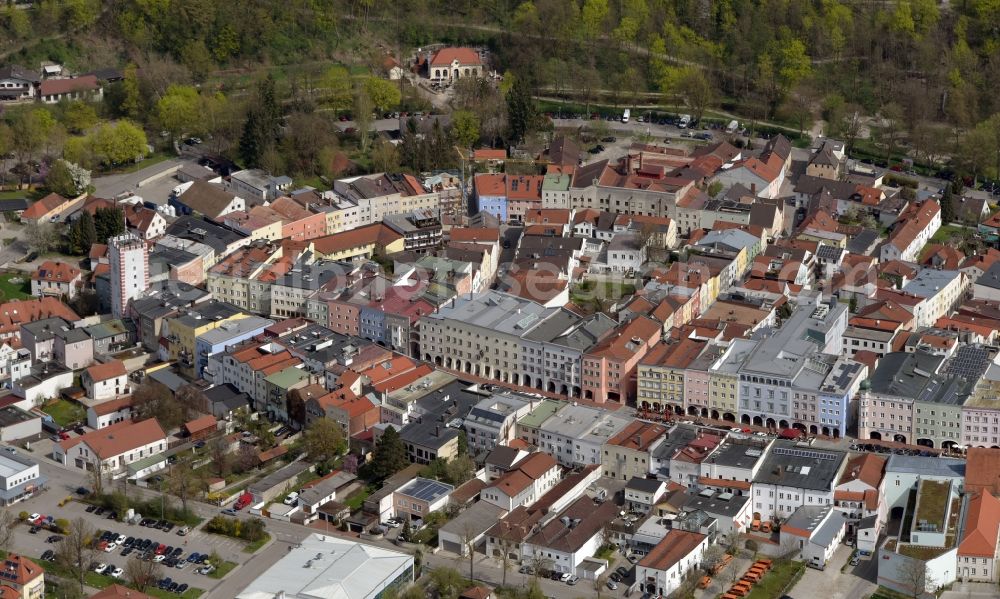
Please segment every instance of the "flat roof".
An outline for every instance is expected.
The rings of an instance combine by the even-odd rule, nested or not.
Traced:
[[[0,428],[14,425],[29,421],[40,417],[32,414],[12,405],[0,408]]]
[[[27,469],[37,465],[37,463],[29,459],[20,456],[16,448],[6,447],[0,448],[0,477],[7,478],[17,474]],[[8,450],[12,449],[16,449],[14,453]]]
[[[802,448],[794,442],[776,441],[754,479],[755,483],[768,484],[798,488],[818,490],[829,490],[839,478],[841,467],[846,462],[846,453],[842,451],[818,449],[807,446]]]
[[[273,599],[278,596],[290,599],[371,599],[379,596],[385,589],[399,580],[407,584],[413,580],[413,557],[405,553],[326,535],[312,534],[285,552],[279,561],[259,574],[235,599]]]
[[[432,503],[443,496],[450,494],[455,488],[451,485],[438,481],[419,477],[410,481],[394,492],[402,494],[430,503]]]
[[[569,404],[562,401],[551,399],[545,399],[539,404],[532,411],[521,418],[518,422],[521,427],[538,428],[550,417]]]

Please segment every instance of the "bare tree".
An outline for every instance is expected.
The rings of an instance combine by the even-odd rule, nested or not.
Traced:
[[[924,595],[928,586],[933,586],[933,581],[931,572],[925,561],[907,557],[897,569],[898,576],[901,582],[910,589],[909,596],[918,599]]]
[[[82,518],[77,518],[71,522],[68,530],[56,553],[56,561],[70,572],[79,583],[80,591],[84,591],[84,580],[87,569],[95,554],[93,543],[95,531],[88,521]]]
[[[104,469],[101,460],[95,456],[94,460],[91,463],[91,469],[89,473],[94,495],[99,496],[103,495],[104,487]]]
[[[500,563],[502,571],[502,586],[506,586],[507,573],[511,566],[512,562],[510,555],[510,550],[514,545],[509,539],[502,537],[499,540],[499,554],[494,556]]]
[[[468,523],[464,526],[462,538],[462,549],[467,552],[468,563],[469,567],[469,579],[474,582],[475,578],[474,575],[475,555],[476,543],[477,539],[471,523]]]
[[[160,563],[151,560],[135,559],[129,559],[125,567],[125,577],[129,582],[130,586],[141,592],[143,592],[161,578],[162,570]]]
[[[13,535],[14,527],[18,521],[17,515],[9,510],[3,508],[0,512],[0,547],[10,547],[10,541]]]
[[[169,480],[169,490],[173,494],[181,501],[182,511],[186,514],[188,511],[188,500],[195,494],[203,488],[204,481],[199,473],[193,469],[189,460],[185,459],[175,464],[172,468]]]
[[[229,443],[223,438],[219,438],[212,441],[209,445],[209,453],[213,463],[213,467],[216,473],[220,478],[224,478],[229,472],[232,459]]]
[[[606,587],[608,576],[606,573],[595,578],[593,582],[593,586],[597,599],[600,599],[602,592]]]

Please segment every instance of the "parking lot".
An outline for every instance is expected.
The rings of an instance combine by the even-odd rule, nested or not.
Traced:
[[[58,507],[58,501],[66,496],[61,490],[51,489],[49,491],[16,506],[21,510],[71,521],[81,517],[98,531],[112,531],[115,536],[115,547],[110,551],[95,551],[93,561],[125,570],[127,560],[140,558],[141,552],[134,549],[127,551],[117,544],[118,537],[128,538],[146,540],[149,547],[163,545],[164,555],[167,547],[185,561],[178,567],[167,567],[163,558],[160,577],[168,577],[179,584],[186,584],[190,587],[207,590],[218,584],[219,580],[197,573],[199,566],[186,560],[194,553],[210,555],[214,551],[224,560],[239,564],[249,559],[251,555],[243,552],[244,543],[235,539],[209,534],[197,529],[190,530],[186,536],[178,535],[179,527],[174,527],[170,532],[134,524],[129,524],[108,519],[107,514],[98,514],[96,510],[88,511],[88,504],[73,500],[62,507]],[[10,545],[16,550],[32,558],[39,558],[48,550],[56,550],[56,545],[47,541],[54,534],[43,529],[32,535],[29,525],[21,524],[15,531]]]
[[[877,560],[872,556],[863,557],[857,566],[849,566],[841,573],[841,569],[853,553],[853,548],[842,544],[835,552],[825,570],[806,568],[802,577],[788,594],[793,599],[812,599],[816,597],[823,597],[827,599],[852,599],[858,597],[866,597],[876,590]]]

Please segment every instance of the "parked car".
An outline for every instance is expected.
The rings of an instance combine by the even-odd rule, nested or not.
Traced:
[[[175,592],[178,594],[181,594],[185,593],[189,586],[189,585],[185,583],[181,583]]]
[[[606,583],[607,588],[611,590],[617,590],[618,586],[618,584],[613,580],[608,580]]]
[[[221,513],[225,515],[231,516],[235,516],[237,515],[237,511],[231,508],[226,508],[222,510],[221,509]]]
[[[564,581],[569,585],[576,585],[579,581],[579,577],[575,575],[571,575]]]
[[[860,561],[860,556],[858,555],[854,555],[850,560],[849,564],[851,565],[849,566],[855,566],[859,565]]]
[[[119,567],[116,567],[111,571],[110,576],[114,578],[121,578],[124,573],[123,569]]]

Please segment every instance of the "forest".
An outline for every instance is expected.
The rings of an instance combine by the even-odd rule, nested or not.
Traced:
[[[141,74],[139,104],[117,112],[145,120],[171,85],[195,86],[204,98],[211,89],[243,103],[255,95],[255,84],[265,72],[276,75],[282,100],[333,89],[326,78],[336,64],[356,79],[357,73],[375,72],[387,52],[407,58],[415,48],[432,43],[470,44],[491,49],[495,67],[523,82],[535,97],[619,105],[681,107],[696,113],[719,111],[808,131],[822,118],[815,132],[844,137],[853,149],[876,156],[908,155],[929,166],[948,162],[965,173],[998,175],[1000,162],[1000,98],[994,92],[1000,82],[1000,3],[995,0],[957,0],[940,4],[935,0],[644,0],[258,0],[221,3],[206,0],[40,0],[28,11],[11,4],[0,12],[0,56],[11,62],[58,61],[80,69],[134,64]],[[200,112],[217,116],[224,107],[211,106]],[[347,93],[342,108],[352,108],[351,93]]]

